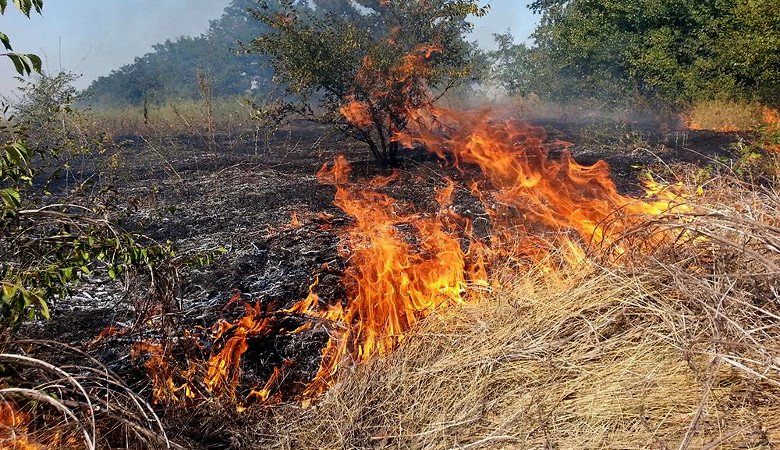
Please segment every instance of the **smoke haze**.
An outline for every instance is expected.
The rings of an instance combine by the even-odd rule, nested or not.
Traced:
[[[83,75],[76,83],[78,88],[86,88],[95,78],[107,74],[152,50],[152,45],[181,36],[196,36],[206,31],[210,20],[217,19],[230,0],[160,0],[107,1],[97,2],[93,0],[45,0],[43,16],[33,15],[28,19],[12,7],[0,19],[0,30],[9,35],[15,51],[37,53],[43,58],[45,71],[56,72],[62,69]],[[489,16],[475,21],[474,38],[485,48],[493,48],[492,34],[510,30],[521,40],[528,38],[537,20],[526,7],[528,1],[506,0],[483,1],[492,7]],[[15,73],[10,61],[3,58],[0,62],[0,95],[9,95],[18,83],[14,80]]]

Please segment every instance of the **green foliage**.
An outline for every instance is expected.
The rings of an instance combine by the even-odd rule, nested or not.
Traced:
[[[530,81],[534,75],[531,71],[530,59],[532,51],[524,44],[514,44],[514,38],[508,30],[502,34],[493,34],[498,49],[487,54],[491,70],[489,80],[513,95],[527,95],[531,93]]]
[[[55,149],[61,159],[76,155],[82,155],[94,152],[102,152],[107,142],[107,136],[103,134],[91,134],[85,131],[90,128],[89,110],[72,107],[78,100],[77,90],[72,84],[79,76],[63,71],[55,75],[41,73],[32,80],[24,80],[18,90],[18,101],[13,102],[14,120],[26,127],[28,144],[44,153],[49,149]]]
[[[335,125],[342,133],[366,143],[377,160],[393,163],[396,144],[392,142],[393,132],[404,130],[409,112],[431,101],[430,90],[441,93],[457,85],[474,73],[473,59],[476,49],[462,38],[472,25],[465,19],[472,15],[481,16],[487,12],[473,0],[363,0],[352,2],[344,0],[313,1],[313,9],[308,2],[283,0],[262,3],[262,9],[255,11],[256,18],[273,30],[253,40],[250,50],[268,56],[278,84],[284,87],[284,94],[279,102],[263,111],[263,116],[277,123],[289,117],[303,117],[317,122]]]
[[[251,0],[233,0],[225,10],[221,18],[211,22],[209,29],[203,35],[195,37],[184,37],[152,46],[153,51],[93,82],[85,92],[83,98],[96,106],[113,106],[140,105],[145,103],[162,104],[172,99],[192,100],[200,98],[197,74],[202,73],[211,81],[213,96],[217,98],[241,95],[260,96],[267,92],[271,76],[270,70],[262,69],[258,57],[247,55],[242,51],[240,42],[248,42],[268,28],[253,19],[247,10],[257,3]]]
[[[105,218],[107,212],[102,204],[86,206],[62,203],[50,204],[36,202],[28,193],[33,189],[33,181],[36,175],[35,160],[44,154],[56,155],[59,150],[51,148],[45,151],[28,145],[27,128],[13,117],[3,117],[0,133],[6,139],[0,164],[0,256],[0,283],[3,287],[0,302],[0,328],[17,326],[23,321],[38,316],[49,317],[48,302],[54,298],[65,298],[73,285],[83,277],[103,274],[114,280],[132,271],[149,270],[160,262],[173,256],[172,249],[166,245],[159,245],[142,236],[126,232]]]
[[[518,53],[516,64],[525,68],[517,75],[517,83],[544,97],[562,101],[592,98],[606,99],[612,103],[637,102],[652,106],[685,107],[694,101],[712,99],[753,100],[772,105],[780,103],[780,9],[774,0],[538,0],[530,5],[534,11],[542,14],[541,22],[534,34],[535,46],[530,53]]]
[[[0,53],[0,56],[5,56],[11,60],[16,71],[21,75],[29,75],[34,72],[41,72],[42,64],[41,58],[33,54],[15,53],[12,48],[10,38],[4,33],[0,31],[0,42],[8,53]],[[41,13],[43,5],[43,0],[13,0],[13,4],[28,17],[29,17],[34,8],[36,12]],[[0,15],[4,14],[7,7],[7,0],[0,0]]]

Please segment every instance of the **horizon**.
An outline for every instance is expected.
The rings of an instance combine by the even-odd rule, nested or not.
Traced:
[[[179,38],[199,36],[207,31],[210,21],[220,17],[229,0],[168,0],[164,2],[149,0],[108,4],[92,2],[88,0],[47,0],[42,15],[31,14],[30,20],[14,8],[9,8],[5,16],[0,17],[2,31],[9,35],[15,51],[22,53],[37,53],[43,60],[44,72],[55,73],[63,70],[80,76],[74,84],[79,89],[85,89],[95,80],[131,63],[137,58],[153,51],[152,45]],[[529,1],[497,0],[487,0],[479,2],[492,8],[486,17],[473,19],[474,29],[470,37],[485,49],[495,48],[492,35],[510,30],[518,41],[526,42],[539,19],[527,7]],[[3,61],[0,65],[0,96],[14,96],[20,83],[15,79],[16,74],[10,61]],[[132,39],[124,40],[129,35]]]

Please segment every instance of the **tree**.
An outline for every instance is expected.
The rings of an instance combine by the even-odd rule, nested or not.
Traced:
[[[275,81],[284,88],[283,98],[263,111],[270,119],[278,121],[291,117],[301,117],[321,123],[333,125],[346,135],[366,143],[374,157],[382,163],[395,164],[398,145],[393,139],[394,134],[405,129],[411,113],[436,99],[441,94],[470,78],[475,48],[465,41],[464,34],[472,28],[467,17],[484,15],[487,10],[471,0],[316,0],[312,8],[304,1],[282,0],[277,3],[264,2],[261,9],[254,12],[256,18],[272,30],[256,38],[249,47],[250,51],[268,56],[275,75]]]
[[[498,48],[487,54],[491,70],[491,80],[512,95],[526,95],[530,93],[531,89],[530,81],[533,75],[530,64],[531,50],[523,43],[515,44],[513,35],[508,31],[502,34],[493,35]]]
[[[12,48],[10,38],[0,30],[0,40],[7,53],[0,53],[0,56],[8,57],[13,63],[17,72],[21,75],[29,75],[33,72],[41,72],[42,62],[38,56],[33,54],[15,53]],[[14,5],[28,17],[34,9],[37,13],[41,13],[43,6],[43,0],[13,0]],[[7,7],[7,0],[0,0],[0,15],[4,15]]]
[[[777,105],[780,82],[780,8],[775,0],[537,0],[529,6],[543,17],[533,36],[536,44],[529,57],[517,62],[528,67],[531,73],[527,81],[531,89],[542,96],[558,100],[590,98],[608,99],[613,103],[631,101],[656,106],[684,107],[692,101],[722,97],[759,101]]]

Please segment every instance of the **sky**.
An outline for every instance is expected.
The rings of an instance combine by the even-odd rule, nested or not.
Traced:
[[[116,69],[151,51],[154,44],[182,36],[196,36],[206,31],[210,20],[218,18],[229,0],[45,0],[42,16],[33,14],[29,20],[11,5],[0,19],[0,30],[9,36],[15,51],[35,53],[43,58],[45,71],[54,72],[63,69],[83,76],[76,83],[77,88],[85,88],[91,81]],[[481,0],[481,4],[490,4],[491,10],[487,17],[475,19],[474,37],[484,48],[492,48],[492,34],[509,30],[522,41],[528,38],[538,19],[525,6],[530,2],[523,0]],[[0,60],[0,95],[7,95],[15,90],[13,65],[6,57]]]

